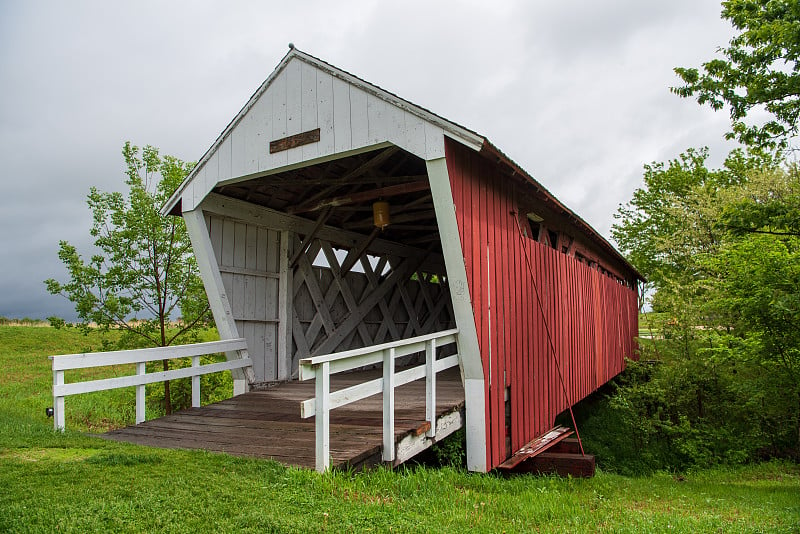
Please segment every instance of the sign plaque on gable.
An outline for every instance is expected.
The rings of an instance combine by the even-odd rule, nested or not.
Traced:
[[[320,128],[316,128],[316,129],[308,131],[271,141],[269,146],[270,154],[287,150],[320,141]]]

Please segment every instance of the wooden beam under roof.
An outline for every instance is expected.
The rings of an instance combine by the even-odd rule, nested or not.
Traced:
[[[313,201],[301,205],[287,210],[288,214],[293,214],[304,213],[318,210],[327,207],[333,207],[358,203],[383,198],[426,190],[430,188],[429,183],[423,180],[404,184],[400,184],[341,196],[332,198]]]
[[[416,211],[412,213],[403,213],[399,215],[392,214],[391,219],[391,226],[394,227],[400,224],[426,220],[435,220],[435,214],[432,208],[428,211]],[[354,229],[369,228],[374,225],[374,219],[370,217],[355,221],[346,225],[346,229]],[[402,211],[401,207],[398,211]]]

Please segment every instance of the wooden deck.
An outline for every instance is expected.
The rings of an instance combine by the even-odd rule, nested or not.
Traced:
[[[287,465],[315,468],[314,418],[301,419],[299,402],[314,396],[314,383],[293,381],[259,391],[253,391],[215,404],[189,409],[164,417],[106,433],[102,438],[164,448],[200,449],[247,457],[270,458]],[[331,466],[358,468],[380,462],[382,437],[382,400],[380,394],[333,410],[330,415]],[[429,445],[425,440],[425,381],[419,380],[396,388],[395,437],[398,459],[395,464],[400,463]],[[437,382],[437,416],[443,431],[437,435],[437,439],[463,426],[464,393],[457,368],[439,374]],[[380,376],[380,370],[332,375],[331,392]]]

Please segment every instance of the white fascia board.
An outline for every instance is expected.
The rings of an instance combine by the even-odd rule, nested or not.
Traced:
[[[173,209],[182,196],[189,183],[193,180],[198,171],[203,167],[210,158],[252,107],[259,98],[266,90],[272,82],[282,71],[295,54],[296,49],[290,49],[275,69],[256,91],[233,119],[222,132],[216,140],[200,159],[195,167],[174,193],[170,197],[161,210],[161,214],[165,216]]]
[[[270,169],[264,171],[220,181],[217,184],[217,186],[224,186],[269,176],[330,161],[364,153],[393,146],[391,142],[383,142],[377,144],[361,147],[351,150],[328,155],[313,159]]]

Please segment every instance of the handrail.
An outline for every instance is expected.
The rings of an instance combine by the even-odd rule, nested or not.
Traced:
[[[55,429],[63,431],[65,427],[64,397],[71,395],[135,386],[136,390],[136,425],[145,421],[145,384],[190,377],[192,378],[192,407],[200,407],[200,375],[228,370],[241,369],[252,366],[252,360],[248,357],[246,339],[240,338],[193,344],[132,350],[48,356],[52,362],[54,407],[53,412]],[[65,384],[64,371],[123,364],[136,364],[136,374],[124,376]],[[184,358],[192,357],[192,367],[183,368],[146,374],[145,363],[158,360]],[[238,352],[240,358],[223,362],[201,365],[200,356],[219,352]],[[235,387],[234,396],[239,388]]]
[[[379,393],[383,393],[383,460],[389,462],[395,460],[394,425],[394,400],[395,388],[422,378],[426,378],[426,421],[431,425],[426,436],[434,438],[436,430],[436,373],[459,365],[459,355],[455,354],[436,360],[436,348],[457,343],[457,328],[417,337],[356,349],[301,359],[299,363],[299,380],[315,379],[315,397],[301,402],[301,418],[315,417],[316,459],[316,471],[323,472],[328,469],[330,456],[330,410],[346,405]],[[330,375],[382,362],[383,377],[349,387],[330,393]],[[400,357],[424,351],[426,355],[425,364],[395,372],[395,361]]]

